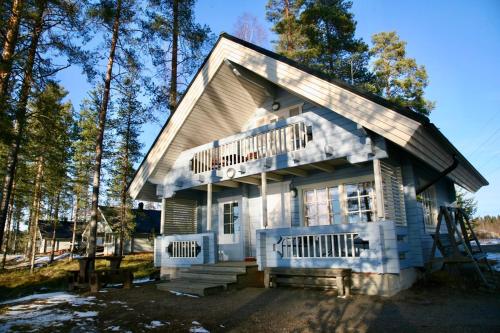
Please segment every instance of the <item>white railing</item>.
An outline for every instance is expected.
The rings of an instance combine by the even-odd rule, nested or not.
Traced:
[[[297,259],[304,258],[337,258],[360,257],[360,246],[363,245],[360,238],[357,245],[355,240],[359,237],[357,233],[340,233],[338,234],[326,234],[304,235],[284,236],[277,245],[280,247],[282,258],[293,258]]]
[[[193,264],[204,264],[215,263],[216,255],[216,250],[215,237],[214,233],[200,233],[198,234],[164,235],[160,235],[155,238],[155,267],[188,267]]]
[[[171,241],[168,247],[171,252],[170,258],[196,258],[200,251],[200,246],[195,240],[188,241]]]
[[[297,227],[260,229],[256,231],[256,258],[260,270],[270,267],[299,268],[350,268],[356,272],[389,273],[400,274],[400,262],[394,221],[380,221],[368,223],[355,223]]]
[[[304,148],[308,142],[312,140],[312,131],[302,122],[298,122],[290,125],[254,135],[219,146],[203,150],[195,153],[191,163],[191,170],[196,174],[218,169],[229,166],[249,161],[273,156],[299,150]]]

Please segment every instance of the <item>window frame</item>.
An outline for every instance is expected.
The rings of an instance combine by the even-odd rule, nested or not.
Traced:
[[[222,203],[222,223],[223,235],[234,235],[235,233],[235,214],[236,216],[236,220],[240,218],[240,210],[241,208],[238,201],[229,201],[231,202],[226,202]],[[238,214],[237,216],[234,211],[235,204],[237,208],[238,206]],[[226,224],[226,216],[229,216],[230,221]],[[230,212],[226,213],[226,206],[229,205],[229,211]],[[229,232],[226,232],[226,226],[229,226]]]
[[[371,182],[373,185],[372,194],[373,192],[373,213],[374,215],[373,222],[380,221],[376,213],[376,197],[374,174],[368,174],[366,175],[357,176],[324,182],[320,182],[312,184],[297,186],[299,202],[300,226],[308,226],[306,221],[305,210],[305,203],[304,199],[305,191],[338,186],[338,194],[340,199],[341,219],[340,224],[348,224],[347,213],[345,190],[345,185],[350,184],[357,184],[367,182]],[[372,223],[370,222],[358,222],[361,223]]]
[[[426,229],[436,226],[437,222],[437,195],[435,186],[432,186],[427,189],[418,195],[417,200],[421,205],[422,209],[422,213],[424,225]],[[430,217],[430,219],[426,219],[426,215]],[[426,214],[427,207],[428,205],[428,214]]]

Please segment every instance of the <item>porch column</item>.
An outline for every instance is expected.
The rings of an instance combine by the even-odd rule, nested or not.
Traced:
[[[211,231],[212,229],[212,183],[208,183],[207,186],[207,206],[206,211],[207,209],[207,215],[206,219],[207,223],[207,231]]]
[[[377,218],[380,220],[385,220],[384,194],[383,189],[382,173],[381,168],[381,164],[379,159],[374,159],[373,162],[374,180],[375,186],[376,204]]]
[[[267,203],[267,176],[266,172],[262,172],[261,175],[261,188],[262,218],[262,222],[261,227],[263,228],[267,228],[268,224]]]
[[[164,234],[166,217],[166,199],[164,198],[162,198],[161,205],[161,219],[160,232],[162,235]]]

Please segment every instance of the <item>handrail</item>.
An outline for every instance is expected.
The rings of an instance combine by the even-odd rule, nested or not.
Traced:
[[[214,170],[218,170],[224,167],[230,166],[249,161],[273,156],[299,150],[305,148],[308,142],[312,140],[312,133],[304,122],[298,122],[284,127],[278,128],[224,144],[218,147],[209,148],[195,153],[191,161],[191,170],[196,174]]]

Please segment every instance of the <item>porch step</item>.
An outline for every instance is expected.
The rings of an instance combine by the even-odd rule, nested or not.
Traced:
[[[211,281],[227,283],[233,283],[237,282],[238,278],[238,273],[223,273],[215,271],[216,272],[210,271],[196,271],[194,272],[190,271],[185,272],[180,272],[179,276],[180,276],[181,280],[183,278],[190,280],[201,281]]]
[[[170,282],[159,284],[157,289],[163,290],[203,296],[210,295],[225,290],[235,288],[242,288],[246,286],[254,286],[259,283],[257,282],[259,274],[257,265],[253,262],[223,262],[223,263],[199,265],[194,265],[189,268],[184,270],[179,273],[179,278],[175,279]]]
[[[157,287],[158,290],[167,291],[186,294],[200,296],[205,296],[214,294],[223,291],[225,288],[224,284],[210,283],[199,281],[193,281],[180,279],[176,279],[169,282],[158,284]]]
[[[241,266],[233,265],[228,265],[218,264],[208,265],[204,264],[206,265],[192,265],[189,269],[189,271],[200,271],[205,272],[203,271],[219,272],[240,273],[246,273],[247,269],[247,266],[239,265]]]

